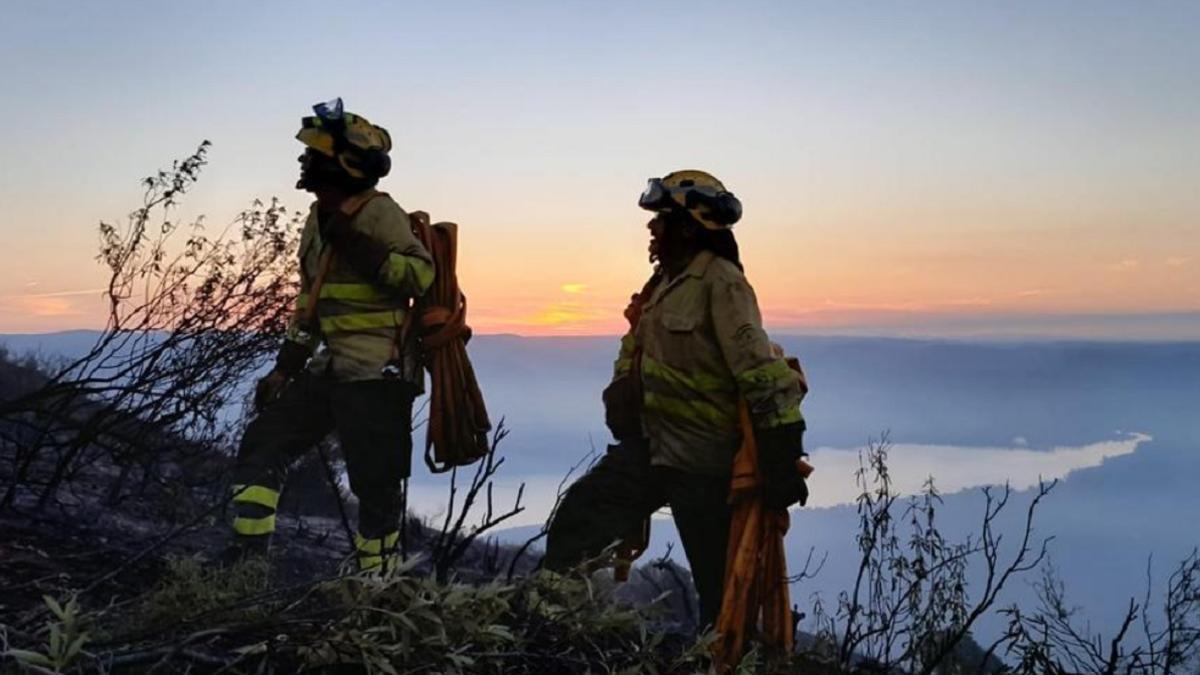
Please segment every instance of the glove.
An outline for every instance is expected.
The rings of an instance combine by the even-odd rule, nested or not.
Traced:
[[[301,371],[309,358],[311,352],[307,347],[291,340],[284,340],[276,360],[276,365],[270,373],[258,381],[255,390],[254,403],[256,410],[260,412],[279,397],[289,380]]]
[[[261,412],[273,402],[278,399],[288,382],[288,377],[278,370],[272,370],[269,374],[258,381],[255,388],[254,405],[257,412]]]
[[[605,409],[606,424],[617,441],[624,441],[642,438],[643,433],[641,421],[640,388],[632,376],[626,375],[615,379],[604,389],[602,396]]]
[[[389,247],[382,242],[352,227],[352,216],[340,210],[324,213],[319,216],[321,237],[328,241],[359,274],[368,279],[375,279],[390,253]]]
[[[310,348],[293,340],[285,339],[277,356],[274,371],[282,374],[286,380],[299,373],[304,367],[311,355]]]
[[[795,504],[805,505],[808,497],[808,490],[805,479],[801,476],[795,464],[803,454],[803,435],[805,428],[803,421],[777,427],[755,430],[759,467],[763,480],[763,492],[764,502],[768,508],[785,510]]]

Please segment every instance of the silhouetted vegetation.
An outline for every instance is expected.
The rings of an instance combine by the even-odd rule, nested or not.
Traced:
[[[274,350],[285,327],[295,289],[296,214],[289,214],[280,203],[256,204],[216,236],[207,235],[203,219],[187,223],[176,221],[177,205],[199,176],[209,146],[206,141],[189,157],[143,181],[143,202],[122,225],[101,222],[99,260],[110,272],[105,293],[109,310],[105,327],[85,354],[48,368],[44,380],[6,383],[0,403],[0,466],[5,476],[0,509],[44,508],[81,479],[104,484],[108,505],[155,488],[173,492],[179,484],[193,486],[219,478],[220,466],[211,465],[211,449],[226,448],[236,425],[222,417],[246,376]]]

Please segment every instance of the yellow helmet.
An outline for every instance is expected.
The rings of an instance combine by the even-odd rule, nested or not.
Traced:
[[[306,145],[325,155],[335,159],[348,174],[355,178],[379,178],[387,175],[390,170],[390,159],[388,155],[392,146],[390,135],[384,128],[370,123],[366,118],[344,111],[341,98],[312,106],[316,115],[302,118],[302,129],[297,133],[296,138]]]
[[[681,170],[670,173],[663,177],[650,179],[639,200],[639,206],[650,211],[659,212],[674,210],[682,210],[687,212],[706,229],[715,230],[728,229],[739,220],[742,214],[741,203],[720,181],[707,172],[696,170]]]

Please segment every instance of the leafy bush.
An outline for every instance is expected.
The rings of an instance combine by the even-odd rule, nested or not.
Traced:
[[[251,558],[230,567],[221,568],[205,565],[196,557],[168,558],[165,573],[153,589],[140,600],[135,617],[135,628],[153,627],[167,623],[184,621],[207,614],[206,620],[248,619],[258,616],[259,609],[254,606],[229,609],[238,601],[266,588],[268,566],[264,560]]]
[[[4,646],[3,654],[22,666],[56,672],[63,671],[78,660],[84,653],[83,649],[91,636],[83,629],[87,622],[81,614],[78,602],[74,596],[62,604],[49,596],[44,596],[43,600],[53,618],[45,624],[46,642],[44,648],[36,650],[9,649],[7,645],[7,635],[3,638]]]

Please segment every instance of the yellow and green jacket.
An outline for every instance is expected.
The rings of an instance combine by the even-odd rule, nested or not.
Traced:
[[[321,256],[328,244],[322,240],[316,202],[312,205],[303,230],[300,247],[301,292],[296,302],[296,310],[285,338],[302,345],[315,354],[308,366],[310,371],[345,381],[381,379],[382,368],[394,357],[397,334],[410,305],[410,299],[422,296],[434,280],[434,267],[430,254],[412,233],[409,217],[389,195],[381,194],[367,202],[351,221],[353,228],[387,245],[390,253],[383,265],[372,275],[366,276],[335,253],[317,299],[310,297],[309,292],[319,272]],[[304,327],[303,322],[309,301],[317,303],[314,325]]]
[[[629,376],[639,346],[643,404],[642,424],[649,443],[651,463],[697,473],[722,476],[730,474],[733,456],[740,444],[738,397],[746,398],[755,429],[765,429],[803,421],[799,405],[803,395],[799,375],[789,368],[784,358],[775,355],[763,325],[755,294],[741,270],[733,263],[706,250],[697,255],[682,273],[660,283],[643,307],[639,325],[622,339],[621,350],[615,365],[614,378]]]

